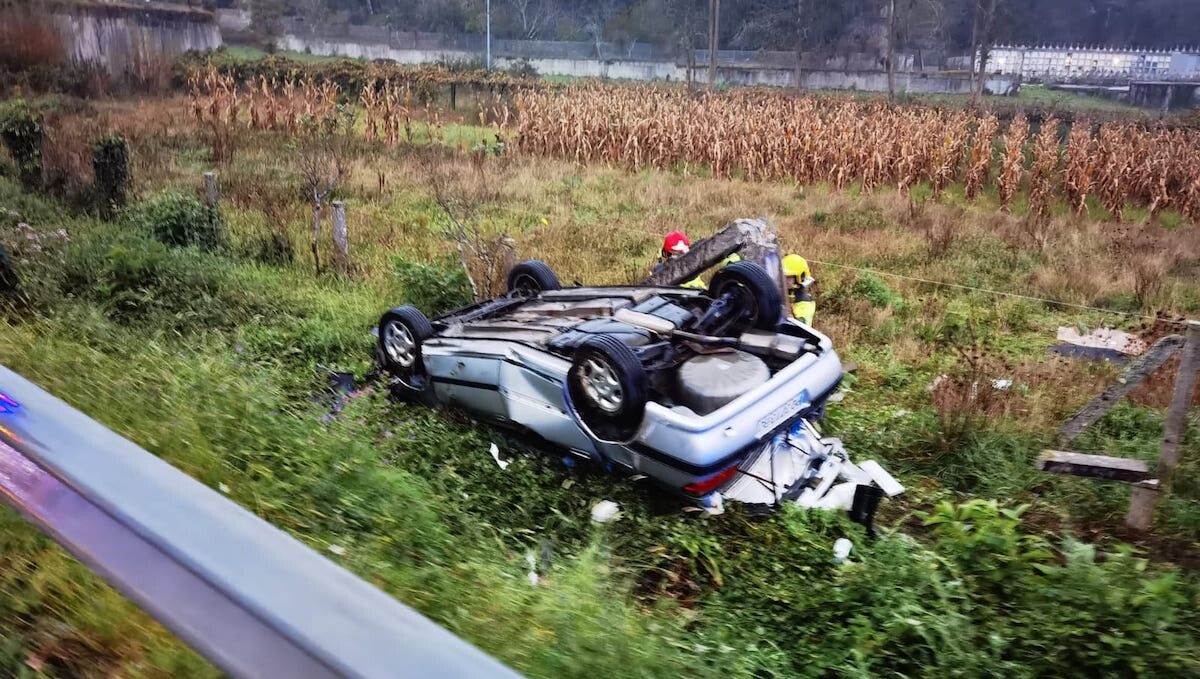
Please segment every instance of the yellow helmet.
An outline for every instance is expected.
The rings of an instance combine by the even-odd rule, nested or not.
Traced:
[[[786,277],[795,277],[802,280],[811,276],[809,266],[806,260],[801,256],[794,254],[788,254],[782,260],[782,268]]]

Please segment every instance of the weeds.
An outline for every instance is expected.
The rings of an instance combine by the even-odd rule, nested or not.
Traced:
[[[397,279],[408,300],[431,316],[464,306],[473,300],[469,283],[463,270],[452,262],[438,263],[413,262],[399,256],[395,261],[395,268]]]
[[[215,250],[224,246],[226,242],[223,223],[218,213],[191,196],[176,192],[165,192],[132,207],[127,214],[128,222],[143,233],[150,234],[164,244],[181,247],[194,246],[209,250]]]
[[[943,213],[931,214],[924,202],[918,202],[910,198],[908,211],[906,215],[907,226],[919,231],[926,241],[928,248],[928,255],[930,259],[937,259],[946,256],[953,245],[958,233],[963,214],[962,210],[956,210],[948,214]]]

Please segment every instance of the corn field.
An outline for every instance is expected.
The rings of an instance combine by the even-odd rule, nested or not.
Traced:
[[[315,78],[310,75],[277,77],[258,76],[239,81],[213,67],[192,71],[187,81],[192,113],[197,122],[227,132],[236,126],[256,130],[277,130],[300,135],[314,128],[327,129],[345,126],[355,131],[353,123],[361,110],[363,123],[362,132],[368,142],[383,142],[389,146],[417,141],[415,122],[421,121],[425,141],[442,139],[444,128],[441,113],[432,103],[429,91],[406,80],[375,80],[362,85],[356,98],[343,90],[335,80]],[[512,110],[499,95],[493,94],[476,99],[476,113],[481,124],[495,126],[498,139],[509,125]]]
[[[964,182],[966,195],[973,200],[991,185],[1006,209],[1022,190],[1029,191],[1032,209],[1043,217],[1056,199],[1078,212],[1086,211],[1091,197],[1118,218],[1130,204],[1146,208],[1153,214],[1170,207],[1200,222],[1200,130],[1153,128],[1115,121],[1098,125],[1078,120],[1067,130],[1053,117],[1032,129],[1025,116],[1017,116],[1002,133],[996,116],[965,111],[797,97],[755,90],[697,94],[681,90],[587,85],[556,90],[527,88],[514,94],[516,143],[522,152],[571,160],[634,167],[677,168],[686,173],[703,169],[720,177],[739,176],[754,180],[788,180],[803,184],[827,182],[840,189],[856,184],[866,191],[889,186],[905,192],[924,182],[937,194],[954,182]]]

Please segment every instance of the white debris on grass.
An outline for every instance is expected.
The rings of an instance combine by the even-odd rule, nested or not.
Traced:
[[[500,452],[498,447],[495,443],[491,443],[489,450],[491,455],[502,471],[508,467],[511,461],[501,460],[499,453]]]
[[[540,579],[536,571],[536,560],[532,552],[526,554],[526,561],[530,571],[527,574],[527,580],[531,586],[535,586],[539,584]]]
[[[834,557],[836,563],[842,563],[847,559],[851,552],[854,544],[847,538],[840,538],[835,541],[833,548]]]
[[[1137,336],[1127,332],[1106,328],[1100,328],[1087,333],[1081,333],[1077,328],[1064,326],[1058,328],[1056,338],[1060,342],[1088,349],[1110,351],[1130,356],[1138,356],[1144,353],[1148,348],[1147,343]]]
[[[1014,383],[1013,379],[1003,378],[996,378],[998,379],[993,379],[991,383],[993,388],[998,391],[1006,391],[1012,387]]]
[[[600,523],[607,523],[616,520],[620,514],[620,506],[615,502],[608,500],[602,500],[592,507],[591,514],[591,518],[593,522]]]
[[[330,552],[338,556],[342,556],[346,554],[346,549],[340,545],[332,544],[327,548]]]
[[[231,487],[222,482],[218,484],[218,489],[221,493],[225,494],[229,494],[231,491]]]
[[[717,516],[724,513],[724,499],[722,493],[712,493],[701,500],[705,512],[711,516]]]

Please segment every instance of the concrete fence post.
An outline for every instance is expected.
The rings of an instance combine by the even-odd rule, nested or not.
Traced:
[[[1175,382],[1173,397],[1169,408],[1157,466],[1155,470],[1156,483],[1151,486],[1146,481],[1134,488],[1126,521],[1129,527],[1143,531],[1149,529],[1152,523],[1155,509],[1160,498],[1171,490],[1172,478],[1178,462],[1180,444],[1186,432],[1188,415],[1200,365],[1200,321],[1188,321],[1186,343],[1180,353],[1180,363]]]
[[[210,171],[203,173],[205,188],[206,203],[209,208],[216,210],[219,206],[220,191],[215,172]]]
[[[347,273],[349,269],[349,252],[348,235],[345,212],[345,206],[343,201],[332,201],[333,223],[332,235],[335,247],[335,264],[342,273]]]

